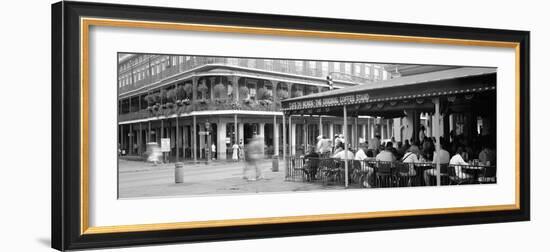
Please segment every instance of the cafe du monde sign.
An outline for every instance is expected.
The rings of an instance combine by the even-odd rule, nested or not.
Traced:
[[[289,102],[286,110],[292,110],[305,109],[325,107],[346,105],[349,104],[363,103],[368,102],[370,97],[366,92],[362,94],[349,94],[340,96],[336,96],[323,98],[315,98],[301,101],[297,101]]]

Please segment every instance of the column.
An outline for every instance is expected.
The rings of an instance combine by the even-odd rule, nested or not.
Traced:
[[[179,145],[180,147],[179,141],[180,137],[179,132],[179,115],[176,115],[176,119],[175,117],[176,123],[175,134],[175,138],[176,144],[175,142],[176,148],[176,162],[178,162],[180,161],[179,156]]]
[[[151,121],[148,121],[148,132],[146,136],[147,140],[146,139],[147,143],[151,142]]]
[[[233,76],[233,81],[232,81],[233,86],[235,101],[239,101],[239,87],[238,83],[239,77],[237,76]]]
[[[304,155],[307,151],[308,142],[309,136],[309,127],[308,123],[305,117],[302,114],[303,124],[303,130],[304,132],[303,137],[304,149],[303,148]]]
[[[390,139],[391,139],[392,135],[391,126],[390,120],[388,118],[386,121],[387,134],[387,138]]]
[[[242,122],[238,124],[239,126],[238,130],[239,140],[240,141],[242,140],[243,145],[244,143],[244,123]]]
[[[143,151],[142,146],[143,146],[142,131],[142,124],[140,121],[139,125],[138,142],[138,155],[142,155]]]
[[[132,124],[129,124],[129,131],[128,135],[129,139],[129,150],[128,155],[132,155],[133,153],[133,135]]]
[[[361,126],[362,136],[366,142],[367,140],[368,142],[367,133],[367,126],[366,124],[362,124]]]
[[[276,115],[274,115],[273,118],[273,139],[274,155],[279,156],[279,127],[278,127]]]
[[[124,149],[124,135],[123,126],[122,123],[119,127],[119,135],[120,147],[119,147],[121,151]]]
[[[283,154],[283,160],[286,160],[286,148],[288,140],[287,141],[286,126],[285,114],[283,114],[282,119],[282,126],[283,144],[283,151],[282,156]],[[286,173],[286,168],[285,171]]]
[[[334,124],[331,120],[329,127],[329,133],[328,140],[329,138],[332,142],[334,135]]]
[[[226,142],[226,127],[227,123],[225,121],[219,120],[217,126],[217,141],[216,145],[217,157],[218,160],[225,160],[227,159],[226,154],[227,147]]]
[[[369,118],[368,121],[368,126],[369,136],[369,140],[374,138],[374,125],[373,118]]]
[[[348,185],[348,175],[349,177],[348,170],[348,158],[347,156],[349,139],[350,139],[348,135],[349,134],[347,124],[347,109],[345,104],[343,107],[344,125],[343,129],[344,137],[344,149],[346,153],[344,160],[345,162],[345,186],[347,189]]]
[[[435,146],[436,148],[436,153],[439,153],[440,147],[440,133],[439,129],[440,121],[440,100],[439,98],[435,98],[434,97],[433,102],[435,106],[435,123],[438,125],[433,125],[435,130],[435,134],[436,142]],[[438,157],[436,160],[436,178],[437,186],[441,186],[440,167],[440,160]]]
[[[189,140],[188,138],[187,140],[187,127],[186,125],[182,125],[182,158],[184,161],[187,157],[186,156],[186,146]],[[184,120],[184,124],[185,122],[187,120]]]
[[[205,140],[206,136],[200,135],[200,133],[199,134],[199,158],[205,158],[207,157],[203,156],[203,152],[202,150],[206,147],[206,143]],[[199,123],[199,132],[202,132],[206,131],[205,128],[204,123]]]
[[[323,128],[322,117],[323,116],[319,115],[319,135],[323,136],[324,135]]]
[[[292,118],[290,115],[288,118],[288,127],[289,135],[288,133],[289,145],[289,156],[293,156],[295,154],[294,147],[295,142],[293,128],[292,122]]]
[[[358,146],[359,133],[358,128],[358,120],[357,115],[354,119],[353,134],[352,138],[353,140],[354,149],[357,150]]]
[[[266,123],[263,122],[259,123],[258,135],[263,139],[264,144],[265,146],[265,124]],[[265,157],[265,148],[262,148],[261,152],[263,157]]]
[[[197,136],[196,127],[196,117],[197,116],[193,115],[193,123],[191,131],[192,135],[192,140],[193,138],[192,145],[192,155],[195,162],[197,161],[197,143],[196,134]],[[194,93],[195,95],[195,90]]]
[[[238,128],[238,124],[237,115],[236,113],[234,116],[234,142],[238,144],[239,144]]]

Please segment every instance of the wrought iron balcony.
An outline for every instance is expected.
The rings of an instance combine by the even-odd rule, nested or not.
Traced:
[[[274,102],[270,100],[262,100],[248,99],[236,101],[231,98],[215,98],[213,99],[199,99],[195,101],[183,102],[178,104],[170,103],[156,105],[134,112],[119,114],[119,122],[122,122],[162,116],[167,117],[176,114],[186,114],[195,111],[208,111],[231,110],[260,111],[280,111],[280,102]]]

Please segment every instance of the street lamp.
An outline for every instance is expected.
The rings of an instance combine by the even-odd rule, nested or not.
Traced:
[[[207,120],[205,123],[205,127],[207,139],[207,146],[205,149],[207,161],[206,160],[207,164],[210,160],[212,155],[211,150],[212,143],[211,142],[211,125],[209,121]]]

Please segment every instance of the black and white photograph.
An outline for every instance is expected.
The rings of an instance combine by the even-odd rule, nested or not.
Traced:
[[[465,66],[370,62],[325,61],[321,59],[252,58],[186,54],[160,54],[137,52],[119,52],[117,56],[118,88],[117,100],[118,113],[116,125],[118,133],[118,195],[119,199],[174,196],[198,196],[333,190],[410,190],[415,187],[465,186],[497,183],[496,143],[497,121],[497,68],[489,66]]]

